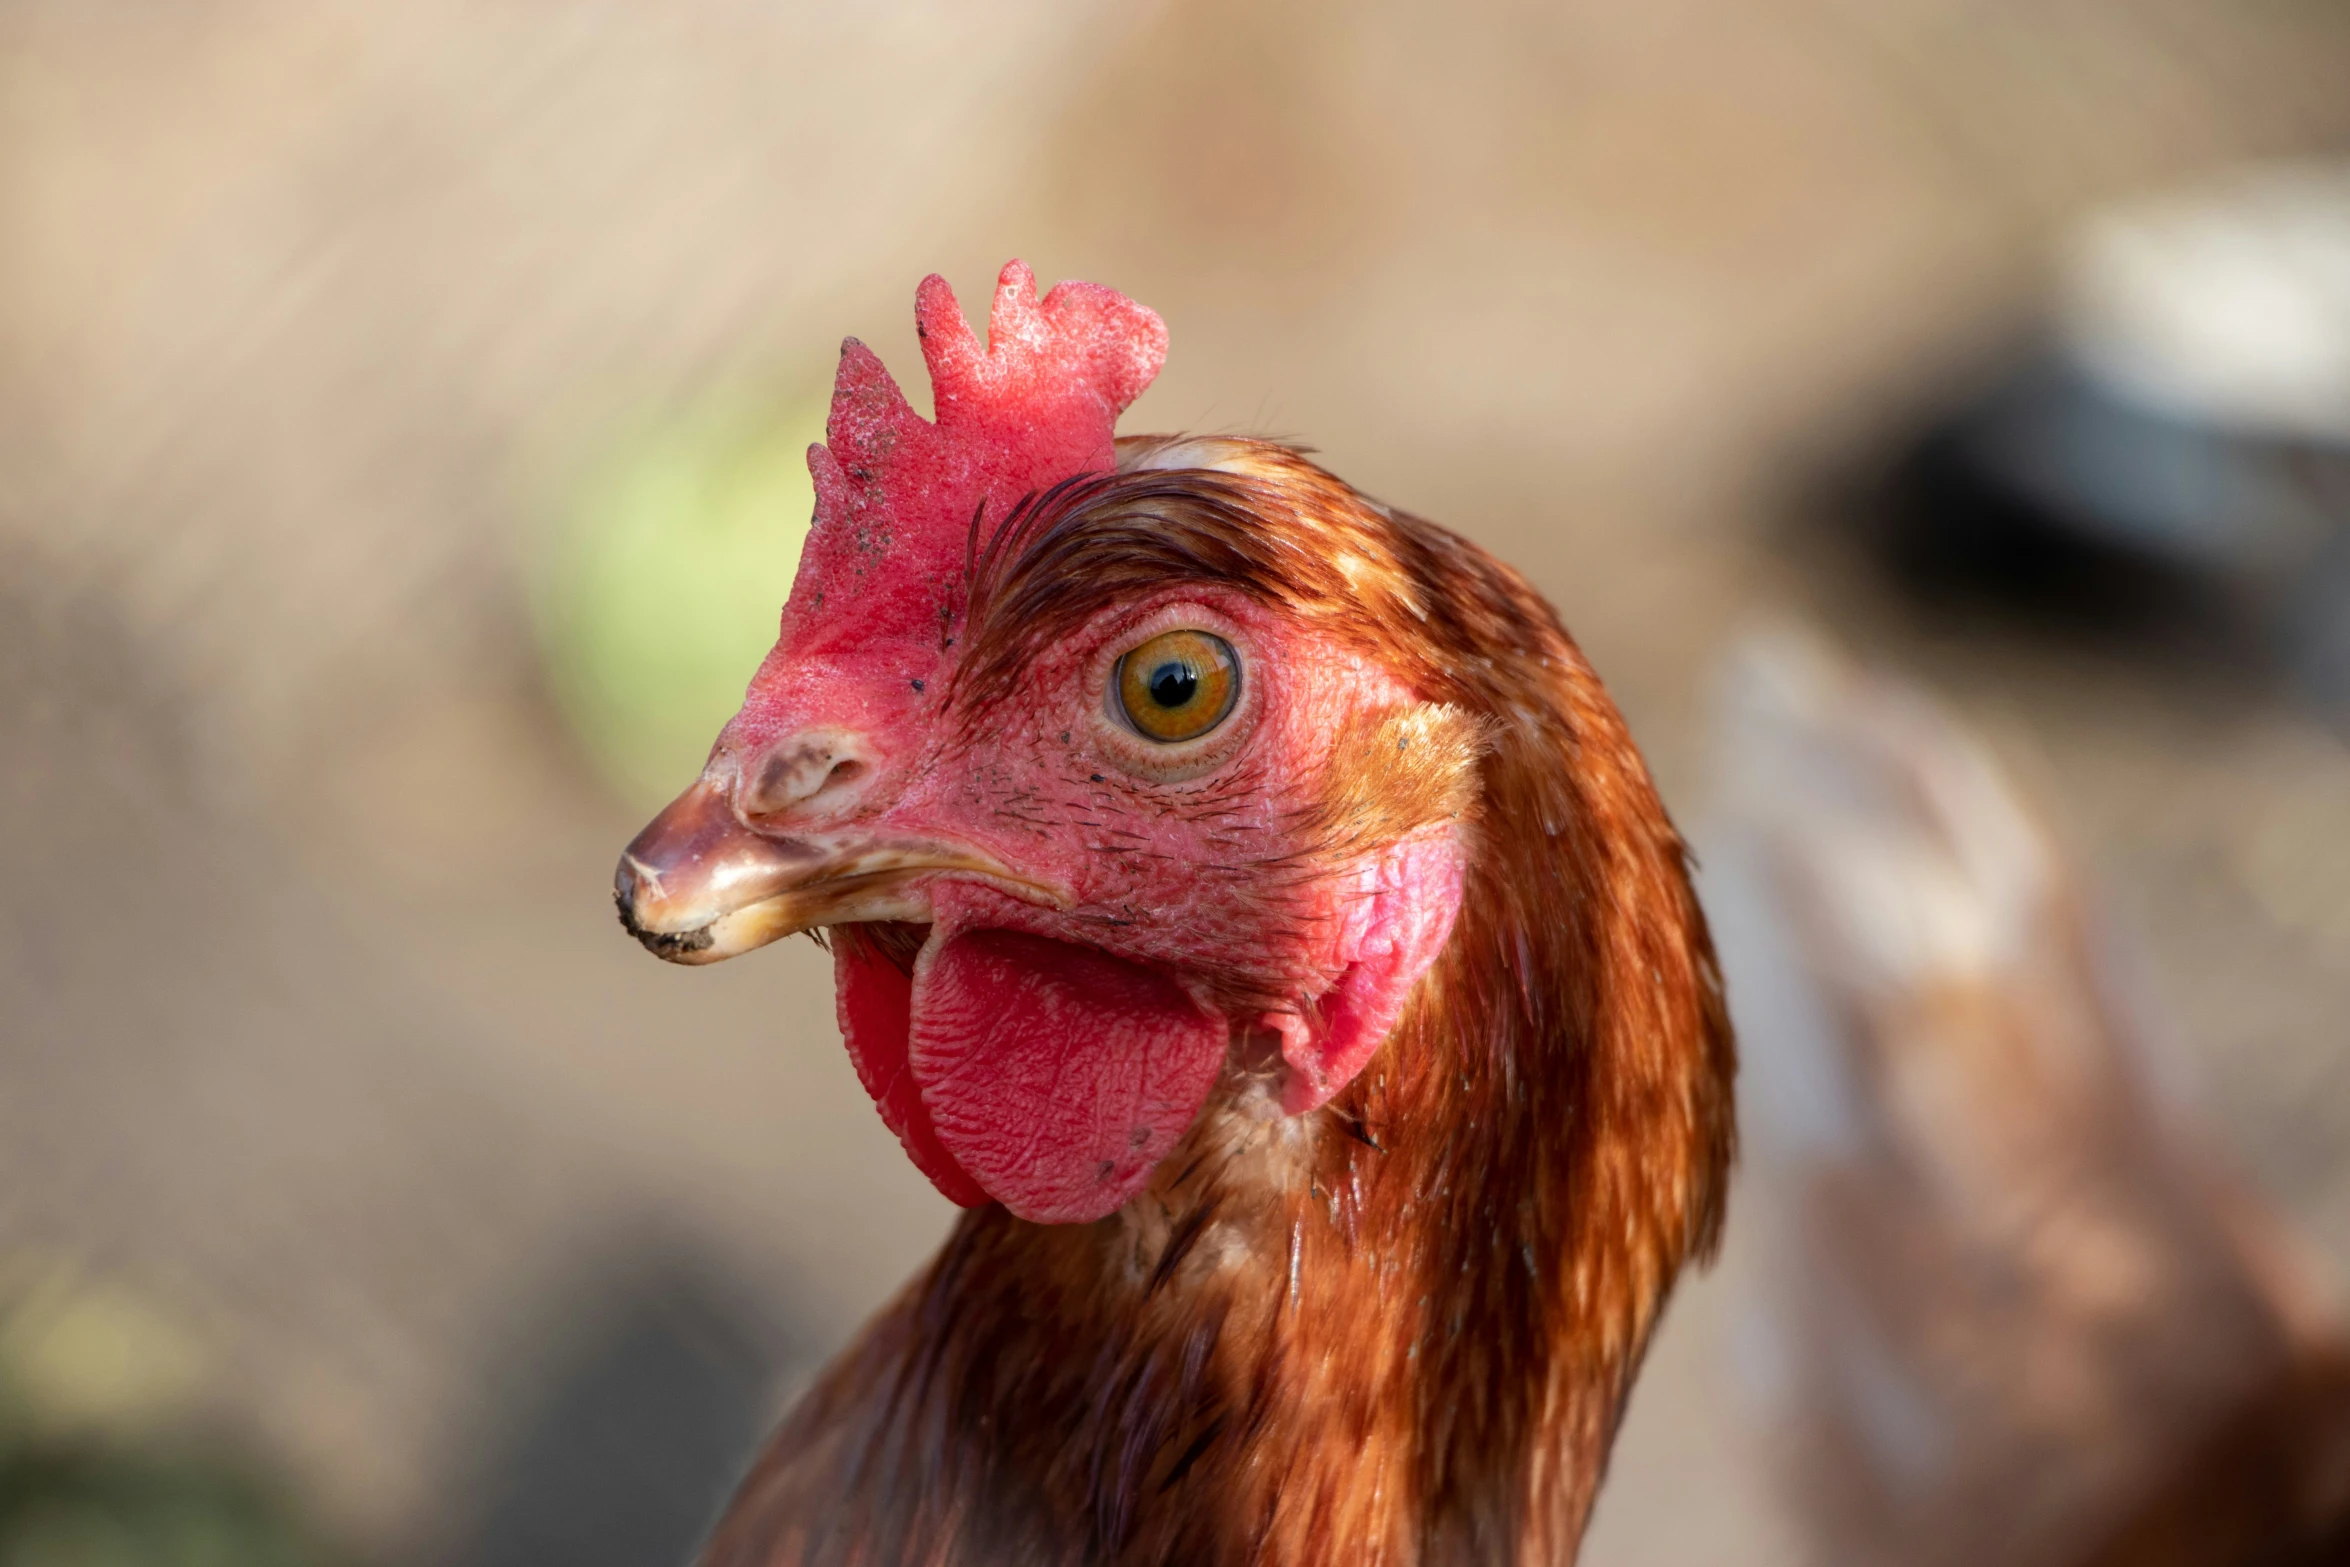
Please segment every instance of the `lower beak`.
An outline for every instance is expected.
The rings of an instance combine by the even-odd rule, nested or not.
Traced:
[[[970,874],[1033,902],[1063,903],[1051,890],[1018,878],[991,857],[961,846],[911,839],[885,839],[854,831],[806,835],[767,834],[743,822],[726,789],[704,778],[673,801],[626,847],[615,874],[615,896],[623,926],[657,956],[687,965],[717,962],[814,927],[862,921],[929,919],[928,900],[916,881],[939,871]]]

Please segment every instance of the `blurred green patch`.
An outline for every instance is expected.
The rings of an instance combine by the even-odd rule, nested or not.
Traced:
[[[733,394],[714,396],[655,421],[608,446],[554,508],[533,569],[534,613],[553,692],[570,724],[608,782],[634,805],[657,806],[691,782],[773,640],[813,510],[805,448],[822,437],[826,400],[787,401]]]
[[[202,1356],[193,1338],[153,1306],[60,1260],[18,1255],[0,1260],[0,1567],[327,1567],[338,1560],[276,1488],[187,1424],[188,1407],[202,1376]]]

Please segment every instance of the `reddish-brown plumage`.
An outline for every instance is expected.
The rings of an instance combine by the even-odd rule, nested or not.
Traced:
[[[810,1391],[758,1461],[706,1551],[709,1567],[845,1564],[1467,1564],[1565,1562],[1573,1556],[1634,1369],[1678,1268],[1715,1244],[1733,1144],[1732,1045],[1711,949],[1675,835],[1618,713],[1549,608],[1518,574],[1447,531],[1367,501],[1292,451],[1260,443],[1121,441],[1119,474],[1064,484],[973,541],[970,639],[946,696],[973,746],[987,743],[979,718],[1033,650],[1104,601],[1193,582],[1248,596],[1354,649],[1410,687],[1424,706],[1335,734],[1318,798],[1283,856],[1261,858],[1246,840],[1197,873],[1273,908],[1324,865],[1432,822],[1456,821],[1470,861],[1451,938],[1369,1066],[1323,1108],[1283,1120],[1246,1109],[1250,1079],[1278,1066],[1264,1035],[1237,1033],[1223,1083],[1182,1142],[1123,1210],[1089,1225],[1037,1226],[992,1206],[965,1215],[938,1258]],[[918,943],[884,925],[837,932],[903,965]]]

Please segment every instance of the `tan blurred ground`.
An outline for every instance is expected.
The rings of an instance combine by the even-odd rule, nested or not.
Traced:
[[[1991,733],[2082,849],[2231,1150],[2350,1273],[2350,754],[2285,700],[2202,644],[2129,648],[1914,611],[1801,524],[1809,475],[1866,443],[2024,319],[2052,229],[2085,203],[2249,156],[2338,148],[2350,137],[2350,10],[2318,0],[1716,0],[1535,6],[954,4],[816,5],[22,1],[0,15],[0,906],[0,1246],[82,1256],[167,1304],[212,1344],[218,1408],[301,1476],[354,1536],[398,1555],[445,1548],[496,1433],[637,1257],[683,1258],[774,1329],[769,1358],[793,1364],[842,1335],[927,1250],[947,1215],[875,1120],[832,1037],[826,961],[805,943],[707,973],[652,964],[611,926],[607,874],[634,821],[594,787],[540,696],[516,584],[538,506],[619,425],[695,389],[735,381],[819,388],[847,331],[917,380],[910,289],[935,268],[975,303],[1003,259],[1116,284],[1168,317],[1174,355],[1126,427],[1240,428],[1305,438],[1355,482],[1489,542],[1550,591],[1622,699],[1684,818],[1701,815],[1706,672],[1742,623],[1795,607],[1950,691]],[[1641,1395],[1587,1558],[1595,1563],[1791,1560],[1734,1409],[1727,1274],[1684,1300]]]

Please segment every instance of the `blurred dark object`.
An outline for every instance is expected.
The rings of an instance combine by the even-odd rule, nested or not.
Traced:
[[[581,1281],[549,1306],[549,1319],[573,1324],[544,1369],[543,1390],[492,1455],[483,1477],[480,1519],[453,1557],[465,1567],[659,1567],[688,1561],[743,1471],[773,1413],[777,1385],[806,1359],[793,1345],[776,1343],[770,1317],[699,1265],[665,1248]],[[544,1346],[529,1345],[521,1353],[545,1355]]]
[[[1913,585],[1973,590],[2042,610],[2096,617],[2213,612],[2246,615],[2298,682],[2335,713],[2350,720],[2350,167],[2253,170],[2183,195],[2114,208],[2083,222],[2067,246],[2046,332],[2020,364],[1932,422],[1896,460],[1882,517],[1893,562]]]
[[[1725,720],[1725,831],[1709,858],[1708,898],[1741,1020],[1746,1171],[1741,1218],[1771,1261],[1748,1341],[1777,1461],[1827,1559],[1886,1563],[2219,1564],[2338,1561],[2350,1538],[2350,1385],[2343,1324],[2292,1236],[2211,1154],[2186,1085],[2167,1076],[2140,989],[2117,964],[2066,858],[1978,740],[1915,691],[1853,670],[1809,642],[1787,638],[1750,648],[1733,678]]]

